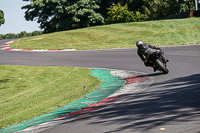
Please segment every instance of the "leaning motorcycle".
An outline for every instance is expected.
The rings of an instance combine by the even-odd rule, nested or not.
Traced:
[[[160,57],[159,50],[157,50],[152,54],[151,55],[149,59],[151,64],[152,62],[153,67],[157,69],[155,70],[161,71],[165,74],[168,74],[169,72],[168,68],[167,70],[167,65],[166,64],[167,62],[165,58],[164,57]]]

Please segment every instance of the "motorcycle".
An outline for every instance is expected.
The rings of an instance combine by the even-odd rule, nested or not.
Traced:
[[[156,70],[161,71],[165,74],[168,74],[169,73],[169,69],[168,71],[166,63],[168,62],[165,58],[160,56],[159,52],[161,51],[157,50],[152,54],[151,53],[149,60],[151,61],[149,61]]]

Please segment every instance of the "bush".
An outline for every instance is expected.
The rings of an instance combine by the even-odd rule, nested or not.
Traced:
[[[42,35],[42,31],[34,31],[33,33],[32,31],[32,36]]]
[[[146,20],[147,19],[147,15],[144,15],[142,14],[138,11],[137,10],[134,14],[134,12],[129,10],[127,5],[123,6],[119,3],[117,4],[113,4],[112,8],[108,8],[108,18],[106,19],[106,23],[119,23],[130,22],[134,22],[138,21],[137,22]]]

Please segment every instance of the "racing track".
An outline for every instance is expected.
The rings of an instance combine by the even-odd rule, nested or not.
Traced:
[[[154,79],[154,82],[150,84],[150,86],[141,92],[130,96],[121,103],[114,104],[102,109],[82,115],[77,115],[71,118],[67,119],[62,123],[50,129],[42,131],[44,133],[112,133],[148,132],[157,133],[163,132],[174,133],[200,133],[200,45],[196,45],[192,46],[164,47],[163,48],[166,57],[170,60],[168,67],[171,73],[164,75],[158,72],[154,73],[151,68],[146,68],[136,54],[136,49],[122,49],[102,50],[84,51],[62,52],[22,52],[6,51],[0,50],[0,64],[15,65],[40,66],[66,66],[79,67],[100,68],[104,68],[137,71],[146,73],[146,75]],[[0,45],[6,42],[4,41],[0,41]]]

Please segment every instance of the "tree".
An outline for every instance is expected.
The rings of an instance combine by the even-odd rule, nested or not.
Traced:
[[[168,15],[170,15],[175,13],[186,12],[184,11],[194,10],[195,8],[194,0],[172,0],[174,1],[167,0],[163,0],[168,3],[168,6],[167,11]]]
[[[19,33],[20,37],[23,37],[21,38],[26,37],[27,37],[27,32],[25,31],[21,31],[23,32]]]
[[[3,25],[5,21],[4,17],[4,14],[2,10],[0,10],[0,27],[2,23]]]
[[[97,25],[104,24],[104,19],[101,14],[95,11],[101,7],[98,6],[99,0],[22,0],[25,1],[29,1],[32,2],[28,5],[22,7],[22,9],[26,9],[25,16],[26,20],[30,21],[37,20],[38,23],[40,23],[40,28],[44,30],[45,34],[46,33],[65,30],[72,29],[79,27],[81,28],[84,27],[92,26]]]
[[[184,12],[189,10],[193,10],[194,8],[194,0],[129,0],[127,3],[130,11],[138,11],[142,14],[147,14],[149,19],[149,20],[158,19],[162,18],[163,17],[177,13]]]

